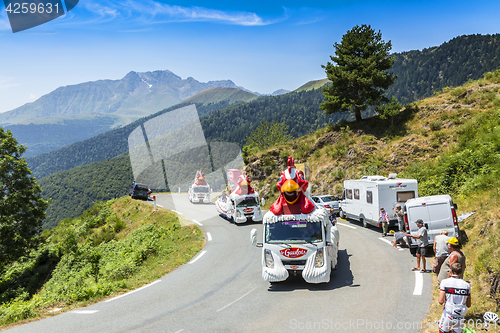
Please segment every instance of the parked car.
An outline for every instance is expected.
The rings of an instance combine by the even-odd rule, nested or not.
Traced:
[[[131,198],[134,199],[138,198],[139,199],[148,200],[149,196],[151,192],[149,188],[148,189],[148,185],[140,183],[134,183],[132,186],[130,193]]]
[[[333,207],[335,213],[339,213],[339,206],[338,197],[331,195],[319,195],[315,196],[312,196],[312,200],[316,203],[316,205],[323,207],[328,210],[329,210]]]

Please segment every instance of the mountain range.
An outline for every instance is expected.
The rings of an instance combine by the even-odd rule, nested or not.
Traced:
[[[19,142],[28,147],[26,157],[54,150],[128,124],[138,119],[177,104],[196,95],[202,91],[207,91],[204,96],[199,96],[196,100],[217,102],[223,99],[228,100],[228,105],[257,98],[257,94],[249,92],[245,88],[236,86],[231,80],[200,82],[191,77],[184,79],[167,70],[140,73],[132,71],[120,80],[102,80],[61,87],[31,103],[26,104],[13,110],[0,114],[0,126],[10,129]]]

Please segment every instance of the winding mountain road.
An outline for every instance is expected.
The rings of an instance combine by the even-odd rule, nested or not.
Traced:
[[[382,332],[417,332],[430,323],[421,323],[428,311],[431,300],[431,275],[411,271],[411,267],[415,266],[415,258],[409,254],[408,249],[396,250],[389,243],[393,237],[382,238],[380,230],[363,227],[356,222],[339,220],[340,246],[338,267],[332,274],[330,283],[317,285],[306,283],[299,277],[272,285],[261,279],[261,249],[250,245],[250,230],[255,227],[261,231],[262,224],[235,225],[218,216],[213,205],[191,204],[185,194],[157,195],[157,204],[161,207],[174,210],[200,226],[205,231],[207,243],[203,250],[188,263],[169,274],[141,288],[90,306],[10,329],[5,332],[41,333],[68,332],[241,332],[289,332],[293,331]]]

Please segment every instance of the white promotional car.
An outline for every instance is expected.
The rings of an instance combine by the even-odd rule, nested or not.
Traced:
[[[227,219],[237,224],[254,221],[254,222],[258,222],[262,221],[262,212],[260,207],[259,196],[256,192],[250,194],[240,195],[232,194],[228,197],[224,199],[221,197],[215,202],[216,210]]]
[[[317,206],[321,206],[329,211],[332,207],[333,208],[335,213],[339,213],[339,206],[338,197],[331,195],[315,195],[317,196],[312,196],[312,199]]]
[[[275,216],[266,212],[263,223],[263,243],[257,243],[257,229],[251,229],[251,241],[254,246],[262,247],[262,278],[266,281],[273,283],[286,280],[291,275],[301,275],[307,283],[329,283],[331,271],[336,267],[338,258],[339,233],[336,225],[332,225],[328,218],[327,211],[317,207],[312,214],[300,216],[289,215]]]
[[[211,190],[209,185],[193,185],[195,184],[191,185],[188,191],[188,197],[191,203],[210,203],[210,196]]]

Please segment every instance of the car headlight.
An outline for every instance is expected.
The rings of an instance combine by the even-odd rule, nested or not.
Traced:
[[[258,215],[261,215],[261,209],[259,206],[256,211],[257,216]]]
[[[273,259],[271,250],[267,249],[266,248],[264,252],[265,258],[265,263],[266,267],[273,268],[274,266],[274,259]]]
[[[237,211],[237,217],[240,218],[242,216],[240,211]]]
[[[323,248],[318,248],[316,252],[315,259],[315,267],[322,267],[324,264],[324,255]]]

